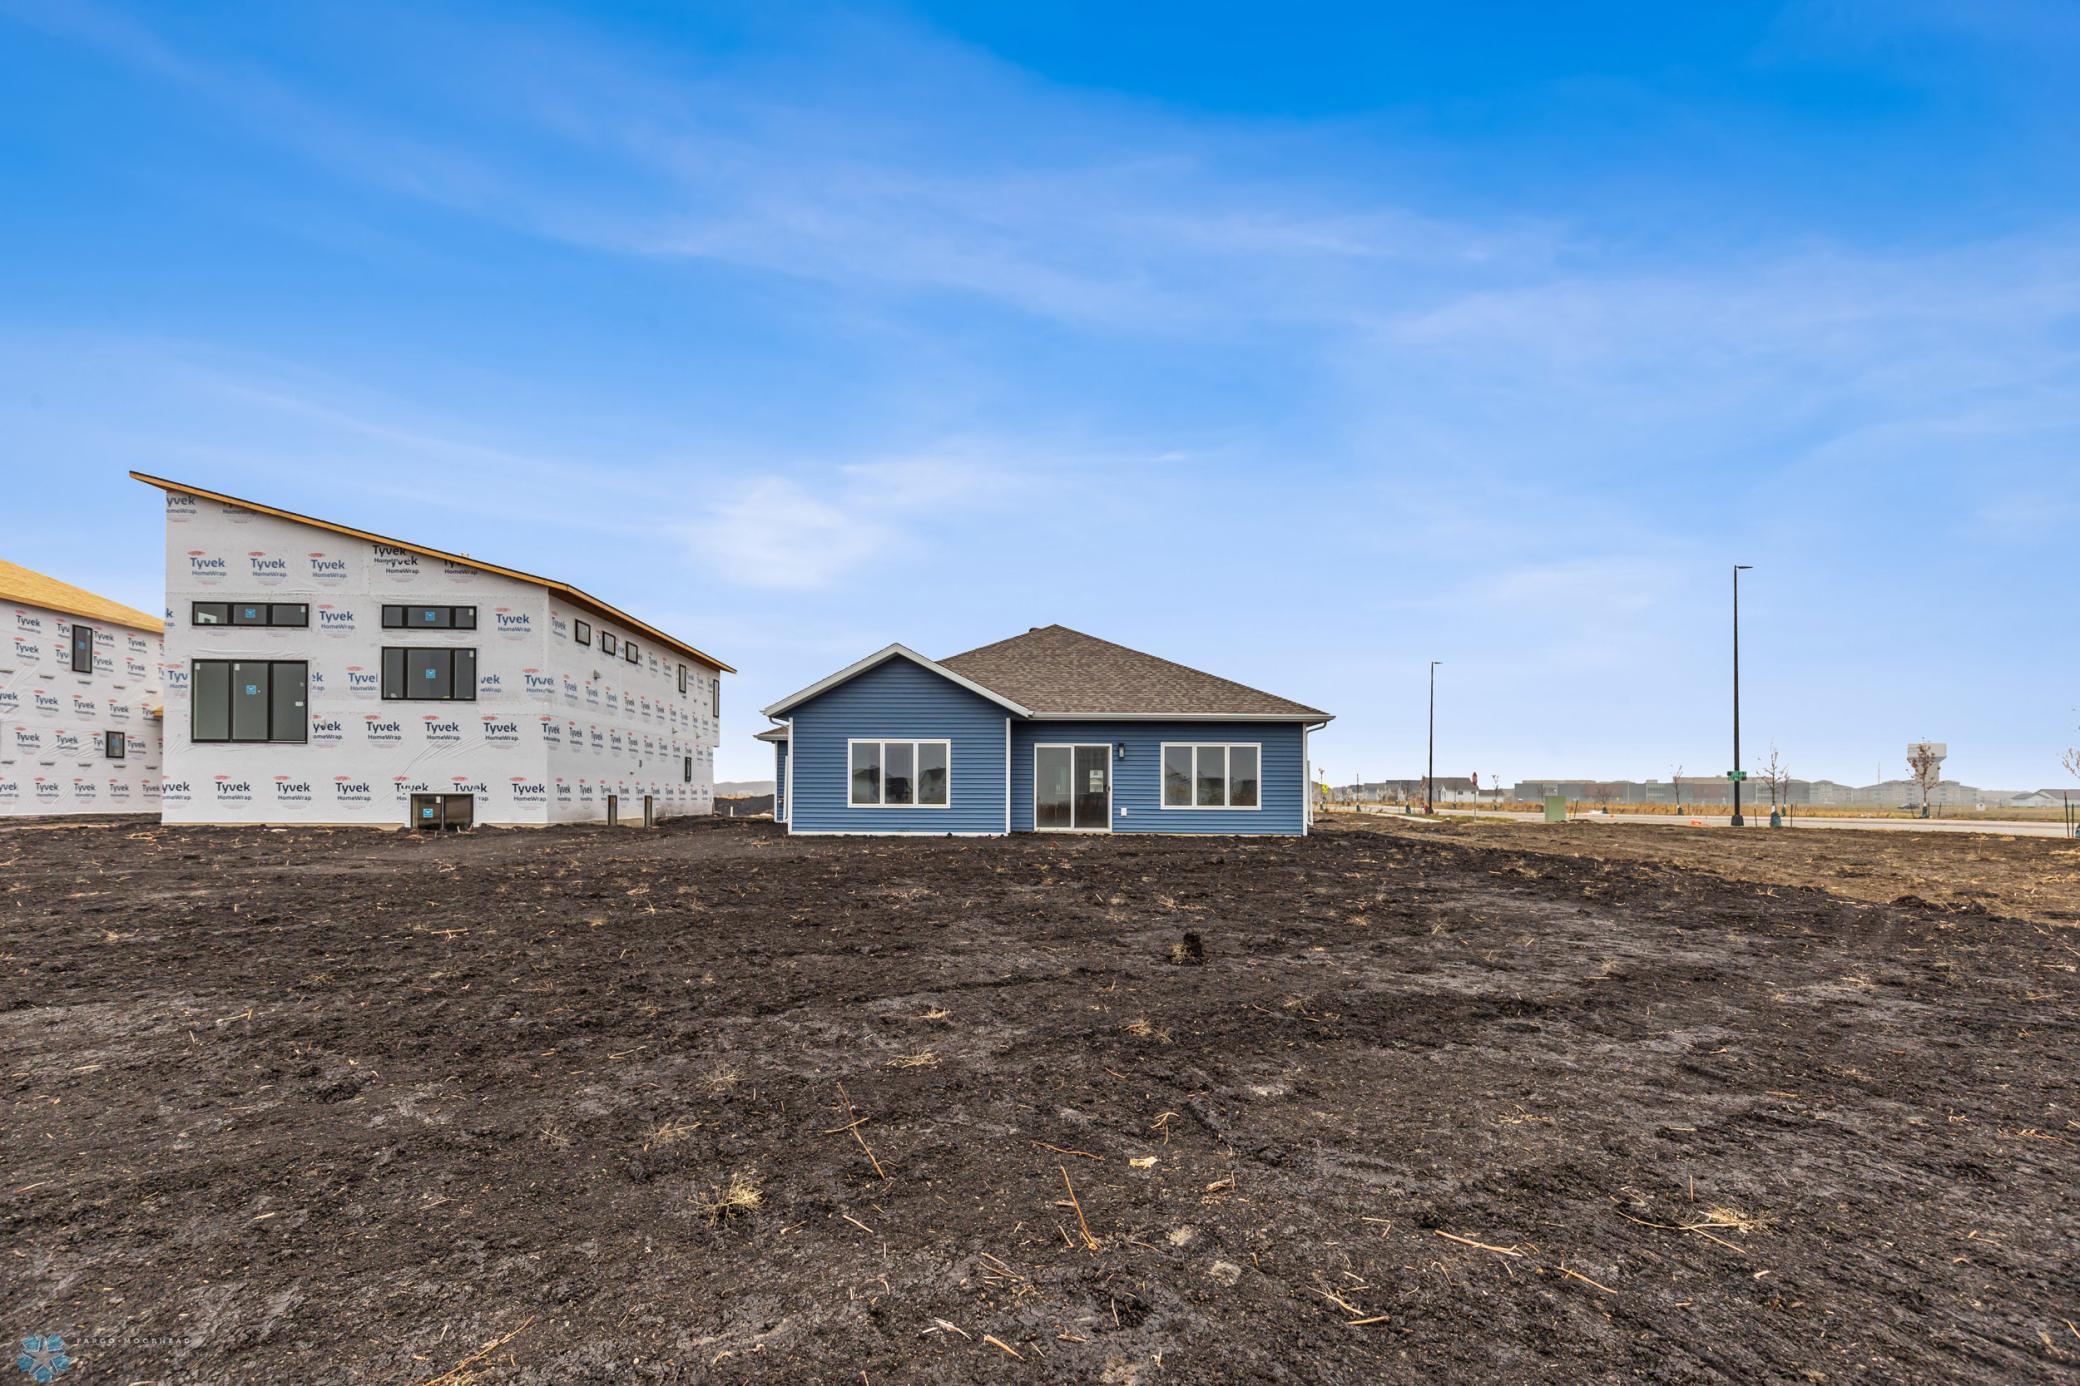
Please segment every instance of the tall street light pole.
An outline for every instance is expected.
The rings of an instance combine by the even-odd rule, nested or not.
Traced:
[[[1425,815],[1434,815],[1434,753],[1435,731],[1435,671],[1441,662],[1433,660],[1429,665],[1429,727],[1425,795]]]
[[[1731,826],[1745,826],[1741,808],[1741,793],[1742,779],[1740,745],[1739,646],[1739,573],[1751,569],[1752,565],[1734,564],[1733,570],[1733,771],[1729,777],[1732,788],[1732,809]]]

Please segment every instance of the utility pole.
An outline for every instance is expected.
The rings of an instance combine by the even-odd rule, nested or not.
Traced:
[[[1733,771],[1729,777],[1732,788],[1732,810],[1731,825],[1735,827],[1745,826],[1741,809],[1741,787],[1742,779],[1740,745],[1739,656],[1739,614],[1738,607],[1739,573],[1751,569],[1752,565],[1734,564],[1733,570]]]
[[[1428,754],[1425,785],[1425,815],[1434,815],[1434,762],[1435,720],[1435,671],[1441,661],[1431,660],[1429,666],[1429,721]]]

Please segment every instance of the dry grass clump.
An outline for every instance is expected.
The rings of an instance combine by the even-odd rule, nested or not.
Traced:
[[[1744,1234],[1767,1230],[1775,1220],[1767,1215],[1747,1215],[1732,1207],[1716,1206],[1707,1210],[1705,1222],[1699,1225],[1706,1228],[1734,1230]]]
[[[920,1068],[937,1066],[940,1061],[938,1056],[935,1052],[927,1050],[908,1056],[902,1056],[889,1060],[886,1066],[893,1068]]]
[[[568,1131],[558,1122],[551,1120],[538,1129],[536,1136],[539,1142],[554,1149],[561,1150],[568,1149],[572,1143],[572,1139]]]
[[[1141,1016],[1122,1027],[1123,1033],[1142,1039],[1153,1039],[1160,1043],[1171,1043],[1170,1031],[1155,1026],[1147,1016]]]
[[[721,1096],[735,1087],[742,1077],[738,1069],[726,1063],[718,1062],[701,1080],[702,1087],[712,1096]]]
[[[700,1121],[684,1118],[670,1118],[656,1125],[647,1133],[642,1146],[642,1150],[664,1149],[683,1142],[700,1126]]]
[[[732,1173],[725,1184],[713,1187],[706,1195],[696,1195],[696,1205],[707,1217],[712,1226],[754,1212],[762,1206],[763,1196],[757,1182],[756,1171],[741,1170]]]
[[[950,1022],[952,1015],[950,1010],[940,1007],[933,1007],[924,1012],[920,1018],[926,1022],[938,1024],[945,1024]]]

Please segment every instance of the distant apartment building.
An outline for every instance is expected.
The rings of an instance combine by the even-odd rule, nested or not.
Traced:
[[[6,610],[10,637],[0,648],[0,817],[158,812],[161,780],[161,619],[14,563],[0,560],[0,610]]]
[[[725,663],[566,583],[160,478],[131,473],[165,493],[167,542],[164,819],[173,823],[297,823],[447,826],[643,820],[710,812]]]

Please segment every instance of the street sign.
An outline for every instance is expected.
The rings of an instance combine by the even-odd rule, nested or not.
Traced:
[[[1738,770],[1726,772],[1726,777],[1730,780],[1744,780],[1748,777],[1747,772]]]

